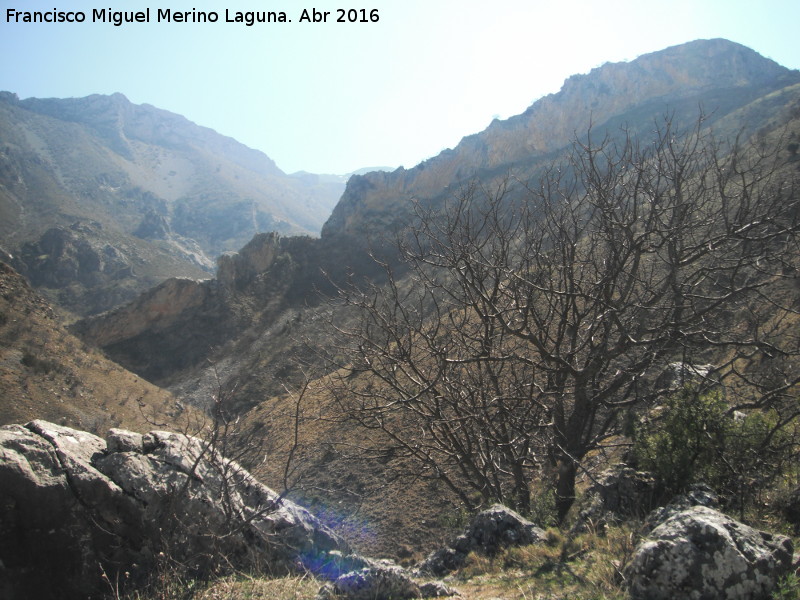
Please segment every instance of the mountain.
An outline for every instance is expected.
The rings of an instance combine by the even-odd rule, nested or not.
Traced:
[[[575,75],[567,79],[559,92],[541,98],[521,114],[502,121],[495,120],[482,132],[464,137],[458,145],[408,170],[402,168],[390,173],[371,173],[349,179],[345,193],[321,231],[323,236],[351,236],[358,239],[376,221],[390,226],[402,223],[407,214],[410,198],[441,203],[461,184],[477,178],[485,181],[511,173],[523,179],[531,176],[536,167],[592,128],[596,136],[617,133],[623,125],[633,133],[653,129],[656,121],[669,114],[677,126],[686,127],[698,118],[700,110],[704,111],[706,122],[728,133],[759,126],[773,109],[786,101],[783,97],[767,98],[770,93],[800,82],[800,72],[787,69],[744,46],[722,39],[695,41],[642,56],[630,62],[605,64],[584,75]],[[737,116],[737,111],[760,100],[759,115]]]
[[[800,102],[800,72],[789,70],[741,45],[724,40],[700,40],[643,56],[628,63],[605,64],[587,74],[570,77],[559,92],[540,99],[520,115],[493,123],[485,131],[465,137],[458,146],[410,169],[351,176],[343,196],[322,229],[321,239],[257,235],[243,250],[220,261],[217,279],[199,284],[168,282],[125,308],[77,324],[75,330],[88,341],[99,344],[113,359],[148,378],[202,404],[219,373],[235,387],[243,408],[283,391],[282,382],[300,377],[299,364],[315,361],[303,339],[312,339],[318,345],[322,322],[331,320],[330,307],[319,304],[320,292],[332,291],[332,285],[350,276],[373,277],[381,275],[368,250],[392,262],[391,246],[383,243],[406,223],[415,201],[435,209],[470,181],[490,186],[510,173],[525,181],[591,126],[594,136],[617,135],[622,131],[651,131],[667,113],[676,128],[690,127],[703,111],[705,123],[722,135],[778,129],[796,121]],[[164,302],[179,288],[185,296],[180,302]],[[165,318],[158,310],[167,304],[176,309]],[[202,366],[211,359],[215,370]],[[177,352],[188,344],[189,351]]]
[[[242,247],[256,232],[271,231],[292,234],[317,235],[343,188],[343,182],[313,175],[291,176],[282,172],[268,156],[175,114],[147,105],[134,105],[121,94],[65,99],[20,99],[10,92],[1,92],[0,105],[0,246],[18,270],[65,308],[82,315],[103,311],[172,276],[208,278],[213,270],[215,256]]]

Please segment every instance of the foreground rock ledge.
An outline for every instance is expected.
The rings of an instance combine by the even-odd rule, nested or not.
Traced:
[[[5,599],[96,598],[110,591],[108,581],[134,585],[144,582],[156,569],[179,564],[196,577],[236,570],[262,569],[277,573],[299,570],[315,571],[328,562],[331,551],[349,553],[347,544],[304,509],[282,498],[258,481],[236,463],[223,458],[199,438],[157,430],[144,435],[113,429],[105,440],[91,434],[42,421],[0,427],[0,597]]]

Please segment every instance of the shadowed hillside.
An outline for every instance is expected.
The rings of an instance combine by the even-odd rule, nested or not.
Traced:
[[[151,384],[109,360],[64,330],[59,324],[55,313],[48,303],[31,288],[24,279],[4,263],[0,262],[0,399],[0,424],[23,423],[33,419],[47,419],[57,423],[103,433],[110,427],[126,427],[136,430],[146,430],[156,424],[180,429],[193,414],[192,409],[186,408],[170,393]]]

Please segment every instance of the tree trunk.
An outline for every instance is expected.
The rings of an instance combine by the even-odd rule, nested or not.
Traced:
[[[577,471],[577,467],[574,461],[570,457],[565,457],[561,459],[558,469],[558,475],[556,485],[556,501],[557,519],[559,524],[563,523],[567,515],[575,500],[575,487]]]
[[[513,466],[514,480],[514,490],[513,492],[515,505],[515,510],[526,516],[530,513],[531,503],[530,489],[528,483],[525,472],[521,465],[516,464]]]

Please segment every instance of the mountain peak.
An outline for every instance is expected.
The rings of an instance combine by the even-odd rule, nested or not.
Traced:
[[[565,82],[562,92],[569,92],[571,87],[582,83],[599,81],[620,86],[616,91],[642,94],[646,93],[655,94],[659,92],[687,95],[706,88],[715,87],[737,87],[771,84],[792,71],[740,44],[719,38],[697,40],[670,47],[663,50],[642,55],[630,62],[607,63],[592,70],[589,74],[572,76]],[[646,77],[652,79],[643,86],[641,81]]]

